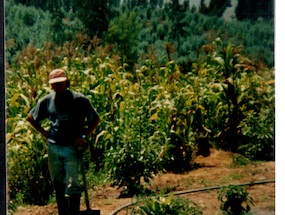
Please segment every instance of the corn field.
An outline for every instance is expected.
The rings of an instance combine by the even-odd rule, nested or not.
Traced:
[[[225,45],[218,39],[203,46],[207,55],[192,64],[191,69],[182,71],[176,62],[170,61],[163,65],[159,65],[153,60],[145,60],[131,70],[126,64],[121,65],[118,56],[109,54],[107,48],[102,47],[91,41],[87,48],[75,43],[67,43],[62,48],[54,50],[48,45],[43,49],[37,49],[31,46],[23,51],[25,57],[19,58],[18,63],[8,68],[6,73],[7,121],[8,182],[10,199],[30,204],[46,204],[52,192],[52,188],[47,167],[47,147],[45,139],[31,127],[25,119],[29,110],[33,107],[38,99],[51,91],[47,78],[50,71],[57,67],[65,69],[71,82],[71,89],[82,93],[88,97],[101,117],[101,123],[90,139],[90,162],[94,163],[92,171],[104,170],[114,186],[123,187],[126,195],[132,195],[142,190],[141,177],[147,182],[156,174],[162,171],[173,171],[180,172],[192,170],[196,155],[208,156],[210,147],[220,148],[242,154],[251,159],[273,159],[274,139],[274,71],[254,64],[241,53],[241,48],[237,46]],[[43,122],[47,130],[49,126],[48,122]]]

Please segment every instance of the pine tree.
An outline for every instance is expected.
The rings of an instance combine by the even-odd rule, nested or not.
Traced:
[[[103,32],[107,31],[108,27],[108,24],[112,13],[110,7],[108,7],[108,1],[104,0],[90,1],[92,0],[76,0],[73,7],[75,12],[77,16],[85,25],[89,35],[92,37],[95,35],[99,37],[101,37],[103,33]]]
[[[260,1],[252,0],[238,0],[238,4],[236,10],[236,16],[238,20],[243,20],[247,19],[256,20],[260,18],[269,19],[275,18],[274,17],[274,1],[272,0],[258,0]]]
[[[137,47],[138,43],[137,39],[138,37],[139,32],[141,29],[141,27],[139,23],[137,23],[137,13],[133,12],[128,12],[130,13],[124,13],[119,15],[119,16],[114,18],[111,22],[106,37],[106,41],[110,44],[114,45],[114,51],[118,53],[120,56],[122,65],[126,63],[127,64],[131,67],[132,67],[134,63],[136,63],[138,59],[138,55],[136,47]]]
[[[222,17],[223,14],[226,9],[226,8],[231,6],[231,0],[211,0],[209,6],[210,7],[207,7],[204,1],[204,0],[201,1],[200,13],[202,13],[206,15]]]

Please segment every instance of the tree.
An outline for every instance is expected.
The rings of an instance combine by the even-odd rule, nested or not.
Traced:
[[[134,8],[138,6],[146,7],[147,5],[147,1],[145,0],[127,0],[126,5],[127,3],[128,8],[132,10]]]
[[[119,7],[120,5],[120,0],[109,0],[109,6]]]
[[[92,0],[78,0],[74,2],[73,10],[76,14],[79,19],[83,22],[87,30],[88,35],[92,37],[96,34],[100,38],[104,32],[107,31],[112,12],[111,9],[108,4],[108,1],[104,0],[90,1]]]
[[[259,18],[269,19],[274,18],[274,4],[273,0],[261,0],[257,1],[253,0],[239,0],[238,3],[236,10],[236,16],[238,20],[243,20],[247,19],[256,20]]]
[[[51,33],[50,29],[52,28],[52,18],[50,14],[43,11],[34,7],[29,7],[22,5],[17,5],[9,3],[6,3],[5,7],[6,37],[7,45],[6,49],[7,53],[7,60],[10,64],[12,59],[20,50],[25,48],[28,44],[32,44],[39,47],[44,40],[46,42],[51,41]]]
[[[179,50],[180,42],[180,38],[184,36],[186,32],[185,29],[188,23],[187,24],[184,18],[187,11],[189,7],[186,7],[186,4],[180,5],[179,0],[172,0],[171,2],[166,5],[166,10],[168,11],[168,15],[173,24],[171,33],[170,38],[178,42],[178,48]]]
[[[137,17],[137,13],[133,12],[125,13],[127,12],[125,12],[112,20],[110,24],[106,38],[107,43],[115,45],[114,46],[115,52],[118,52],[121,57],[121,61],[122,65],[125,63],[129,64],[129,66],[133,65],[137,61],[138,57],[137,49],[136,48],[138,44],[138,39],[137,41],[138,36],[141,26],[136,21]]]
[[[231,1],[229,0],[211,0],[208,8],[204,2],[204,0],[201,1],[200,13],[202,13],[206,15],[222,17],[223,14],[227,7],[231,6]]]
[[[149,3],[152,9],[155,9],[158,5],[161,9],[163,6],[163,0],[150,0]]]

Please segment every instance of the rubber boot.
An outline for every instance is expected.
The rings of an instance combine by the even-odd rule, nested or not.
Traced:
[[[72,194],[74,195],[70,195],[69,200],[69,215],[78,215],[80,210],[80,196],[82,195],[78,194]]]
[[[68,200],[64,195],[64,189],[59,189],[57,190],[56,191],[56,198],[58,210],[58,214],[61,215],[67,215],[68,213]]]

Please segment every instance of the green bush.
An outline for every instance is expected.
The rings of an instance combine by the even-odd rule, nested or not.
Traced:
[[[198,207],[188,200],[180,198],[173,198],[173,195],[169,195],[168,197],[161,196],[148,198],[142,200],[143,204],[139,205],[132,209],[132,214],[141,215],[200,215],[202,214],[202,210]]]
[[[247,106],[247,108],[243,108],[244,113],[244,117],[240,123],[241,132],[243,136],[244,140],[244,144],[239,147],[239,152],[243,154],[247,157],[251,159],[260,160],[270,160],[274,159],[274,143],[275,105],[274,73],[268,69],[253,76],[247,81],[243,80],[244,85],[248,87],[243,91],[248,95],[246,95],[250,100]]]
[[[249,196],[248,192],[246,192],[242,186],[229,185],[228,187],[223,187],[225,188],[220,189],[218,198],[221,203],[220,205],[220,209],[222,210],[224,214],[229,215],[241,215],[246,214],[251,210],[250,205],[254,204],[253,203],[253,199]]]

